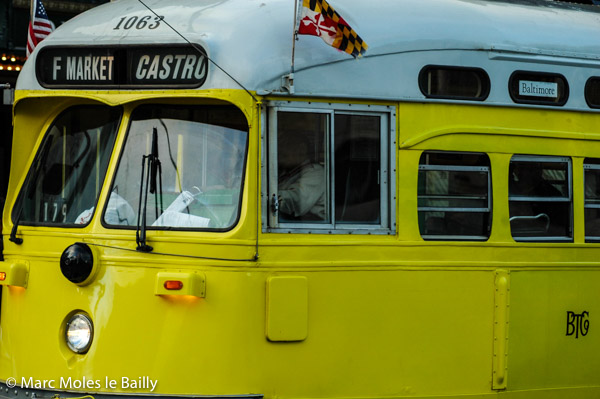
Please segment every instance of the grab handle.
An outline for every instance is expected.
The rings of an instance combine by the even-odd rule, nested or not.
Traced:
[[[545,227],[545,232],[548,232],[550,225],[550,220],[549,216],[545,213],[541,213],[535,216],[514,216],[509,218],[509,220],[512,224],[513,221],[536,221],[540,220],[545,219],[546,222]]]

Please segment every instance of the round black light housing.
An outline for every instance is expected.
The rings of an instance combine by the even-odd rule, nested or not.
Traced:
[[[90,282],[94,274],[94,257],[91,249],[86,243],[75,243],[67,248],[61,255],[60,266],[62,274],[72,283],[80,285],[84,285]]]

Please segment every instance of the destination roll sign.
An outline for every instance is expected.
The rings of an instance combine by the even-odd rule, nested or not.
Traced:
[[[201,46],[173,45],[155,47],[143,46],[74,48],[70,47],[47,47],[41,50],[36,60],[36,75],[41,85],[48,88],[155,88],[177,87],[196,88],[202,86],[207,78],[208,68],[208,61],[205,50]]]

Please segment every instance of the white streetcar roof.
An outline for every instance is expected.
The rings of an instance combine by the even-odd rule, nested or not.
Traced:
[[[295,95],[358,97],[424,100],[417,83],[418,72],[425,65],[460,65],[484,68],[490,75],[492,86],[489,101],[499,103],[512,103],[507,95],[494,92],[494,82],[496,78],[506,81],[511,72],[518,69],[562,73],[571,82],[568,71],[574,66],[583,67],[585,76],[592,76],[600,66],[600,8],[556,2],[549,0],[340,0],[330,0],[331,4],[369,46],[364,57],[357,59],[326,45],[319,37],[301,35],[296,42],[295,57]],[[20,73],[17,89],[43,89],[35,75],[35,61],[40,49],[50,46],[110,46],[184,44],[186,39],[203,47],[210,58],[247,89],[262,92],[282,92],[282,77],[290,72],[294,10],[294,0],[143,0],[156,14],[165,17],[155,28],[155,16],[139,0],[117,0],[83,13],[62,25],[38,46]],[[242,88],[210,62],[207,78],[200,88]],[[178,33],[165,24],[170,24]]]

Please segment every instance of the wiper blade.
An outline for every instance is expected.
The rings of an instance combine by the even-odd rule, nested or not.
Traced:
[[[18,245],[20,245],[23,243],[23,239],[21,238],[16,237],[18,227],[22,212],[23,206],[21,201],[19,204],[18,212],[16,217],[10,234],[9,241],[10,241]]]
[[[150,161],[150,193],[155,195],[155,216],[157,219],[159,215],[163,213],[162,184],[162,168],[161,163],[159,159],[158,146],[158,139],[157,128],[155,127],[153,128]],[[156,195],[157,183],[158,178],[159,196]],[[160,202],[160,213],[159,210],[159,200]]]
[[[152,134],[151,154],[142,156],[142,165],[140,191],[138,211],[137,226],[136,236],[137,250],[143,252],[150,252],[154,248],[146,244],[146,235],[147,225],[146,218],[147,210],[148,190],[151,194],[155,194],[155,209],[156,219],[163,211],[162,194],[162,169],[158,154],[158,139],[157,128],[154,126]],[[157,178],[158,180],[159,195],[156,195],[157,185]],[[160,198],[160,214],[159,213],[159,196]]]
[[[138,251],[149,252],[154,249],[146,244],[146,210],[147,206],[148,184],[149,172],[145,179],[145,174],[146,164],[149,156],[144,155],[142,159],[142,166],[140,190],[139,202],[137,219],[136,242]],[[145,197],[143,201],[143,209],[142,206],[142,199],[145,193]],[[146,184],[143,183],[146,179]]]

